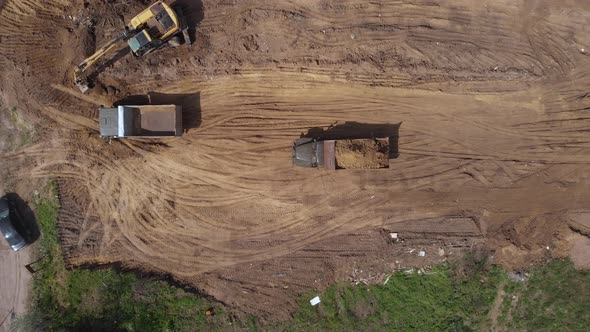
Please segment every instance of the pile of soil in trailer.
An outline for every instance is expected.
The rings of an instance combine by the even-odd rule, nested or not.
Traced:
[[[387,141],[370,139],[355,139],[353,140],[342,140],[336,141],[335,148],[336,164],[338,169],[368,169],[389,168],[389,145]]]

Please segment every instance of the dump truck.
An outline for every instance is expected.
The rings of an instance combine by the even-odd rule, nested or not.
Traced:
[[[301,167],[318,168],[322,168],[330,170],[343,169],[370,169],[389,168],[389,157],[390,149],[389,138],[373,138],[351,139],[325,140],[317,138],[300,138],[294,142],[292,153],[292,157],[293,165]]]
[[[181,106],[175,105],[121,105],[111,108],[99,107],[100,133],[101,136],[111,138],[138,137],[148,138],[175,137],[181,136],[183,131],[182,122],[182,110]]]

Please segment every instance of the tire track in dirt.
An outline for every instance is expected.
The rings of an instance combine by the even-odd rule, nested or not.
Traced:
[[[203,1],[204,17],[197,30],[198,43],[191,49],[163,50],[146,59],[123,59],[100,74],[101,86],[114,85],[121,95],[100,96],[100,87],[84,100],[69,92],[72,66],[83,57],[81,42],[86,27],[68,18],[82,9],[81,1],[60,1],[55,8],[36,1],[9,1],[0,14],[0,66],[14,69],[0,71],[0,97],[21,102],[48,121],[49,140],[2,157],[11,165],[27,165],[16,173],[21,177],[59,177],[61,202],[60,229],[65,255],[71,265],[120,262],[129,266],[167,273],[228,303],[254,311],[288,312],[276,306],[315,286],[315,279],[342,280],[341,272],[321,274],[317,271],[338,271],[336,260],[361,250],[365,261],[392,259],[381,235],[371,233],[355,249],[354,242],[365,229],[395,229],[407,221],[427,220],[440,233],[505,238],[500,228],[508,219],[588,207],[586,176],[590,173],[589,121],[584,113],[590,106],[587,91],[590,63],[582,48],[590,43],[586,25],[590,11],[576,11],[578,3],[556,4],[503,1],[436,3],[417,1],[246,1]],[[326,128],[348,122],[399,125],[399,158],[392,160],[390,170],[325,172],[291,167],[291,142],[311,128]],[[149,92],[183,96],[199,94],[198,105],[186,105],[191,112],[200,112],[200,126],[188,129],[182,139],[113,141],[111,145],[96,137],[96,99],[104,103],[127,94],[143,94]],[[277,287],[271,273],[256,281],[240,271],[282,271],[290,265],[290,291]],[[106,39],[120,27],[105,19],[106,24],[96,26],[96,40]],[[443,223],[448,216],[472,218],[471,226]],[[245,304],[244,290],[258,305]],[[105,2],[97,1],[89,7],[102,10]],[[482,234],[471,232],[476,223]],[[55,23],[44,30],[43,22]],[[33,52],[35,45],[48,45]]]

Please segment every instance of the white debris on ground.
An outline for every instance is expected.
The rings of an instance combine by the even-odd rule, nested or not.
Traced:
[[[310,304],[313,306],[315,306],[321,302],[319,296],[317,296],[315,297],[310,300]]]
[[[384,282],[383,285],[386,285],[390,279],[392,275],[389,275]]]
[[[528,273],[516,272],[509,272],[508,275],[509,278],[514,281],[521,282],[527,281],[529,277],[529,275]]]
[[[398,233],[390,233],[390,238],[396,240],[398,239]]]
[[[419,258],[420,257],[422,257],[426,256],[426,252],[424,250],[420,250],[418,253]]]

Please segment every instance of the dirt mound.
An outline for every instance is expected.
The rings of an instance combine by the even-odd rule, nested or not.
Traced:
[[[126,22],[150,1],[7,0],[0,14],[0,93],[1,103],[39,121],[38,142],[0,156],[14,179],[58,177],[63,208],[59,227],[69,264],[121,262],[125,266],[166,273],[247,312],[281,318],[289,317],[298,296],[336,281],[379,282],[381,275],[402,268],[445,260],[447,254],[482,240],[496,251],[497,261],[512,267],[526,267],[530,262],[567,254],[572,229],[583,229],[571,214],[590,209],[590,149],[587,88],[590,84],[589,35],[585,32],[590,12],[588,1],[456,1],[444,3],[405,1],[293,1],[255,0],[233,1],[178,1],[183,7],[196,42],[192,48],[164,48],[141,59],[120,52],[114,61],[102,61],[97,86],[87,96],[76,93],[72,80],[72,69],[90,52],[121,32]],[[357,124],[337,132],[339,138],[379,137],[375,125],[395,123],[396,155],[389,169],[332,172],[293,168],[290,163],[291,143],[311,128],[331,128],[350,121]],[[162,99],[183,105],[183,118],[192,120],[181,139],[104,141],[98,137],[97,107],[156,92]],[[405,242],[392,242],[391,233],[398,232]],[[373,158],[376,163],[383,162],[384,151]]]
[[[577,269],[590,269],[590,238],[577,234],[573,238],[572,242],[571,251],[570,257],[574,264]]]
[[[580,211],[571,211],[568,215],[568,223],[570,227],[573,230],[589,237],[590,237],[590,210],[582,210]]]
[[[387,141],[368,139],[356,139],[354,140],[340,140],[335,143],[335,148],[336,164],[337,168],[348,169],[368,169],[385,168],[389,167],[389,144]]]

